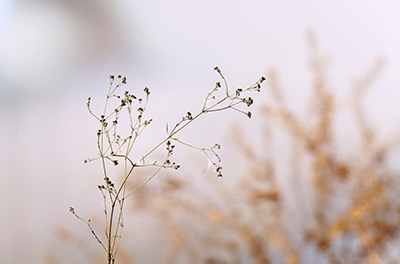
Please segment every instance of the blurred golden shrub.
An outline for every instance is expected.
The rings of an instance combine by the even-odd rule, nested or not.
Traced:
[[[363,96],[377,76],[383,65],[383,60],[377,60],[365,76],[354,84],[350,106],[360,138],[351,143],[361,142],[352,153],[345,153],[336,141],[338,102],[337,96],[328,89],[328,81],[325,75],[325,61],[319,54],[315,40],[311,35],[309,42],[313,82],[306,121],[288,106],[278,74],[274,69],[268,72],[270,102],[261,107],[265,120],[261,155],[257,148],[246,143],[246,138],[239,129],[233,131],[235,141],[246,163],[246,168],[233,187],[222,187],[213,180],[209,183],[199,183],[197,189],[183,179],[166,175],[141,193],[141,199],[136,199],[136,204],[149,209],[162,220],[170,236],[171,243],[166,259],[166,263],[393,263],[400,262],[395,249],[399,244],[400,211],[398,173],[389,162],[389,158],[397,148],[397,138],[383,141],[368,121],[362,102]],[[273,146],[276,141],[274,137],[277,133],[292,145],[283,159]],[[287,164],[277,162],[277,158],[286,161]],[[230,177],[225,177],[221,181],[231,181]]]

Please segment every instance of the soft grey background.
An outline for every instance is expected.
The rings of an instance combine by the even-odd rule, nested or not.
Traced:
[[[0,243],[0,263],[42,263],[44,254],[49,250],[61,254],[63,249],[54,244],[54,226],[64,225],[80,232],[86,232],[67,210],[71,205],[88,214],[101,210],[100,197],[95,187],[98,182],[96,164],[83,165],[83,159],[95,154],[95,138],[96,124],[86,112],[85,106],[88,95],[100,100],[108,86],[108,74],[122,74],[128,77],[129,89],[140,90],[147,85],[153,92],[149,110],[156,122],[150,133],[160,139],[166,122],[174,122],[188,110],[195,112],[201,105],[203,97],[219,78],[211,69],[218,64],[233,87],[250,84],[273,67],[279,71],[284,86],[289,89],[289,101],[296,108],[306,96],[308,85],[311,81],[308,67],[306,33],[311,30],[318,39],[320,49],[329,59],[330,86],[345,98],[349,88],[356,77],[362,76],[377,57],[383,57],[386,62],[384,70],[365,100],[371,118],[383,133],[394,128],[399,116],[400,59],[399,2],[362,0],[346,1],[271,1],[207,0],[199,1],[57,0],[0,0],[0,196],[2,203],[0,222],[3,238]],[[214,144],[214,139],[223,141],[233,121],[243,126],[250,135],[257,135],[260,119],[248,120],[241,116],[225,114],[217,118],[211,117],[207,130],[214,138],[205,137],[201,122],[194,131],[194,141],[207,145]],[[262,93],[257,100],[264,101]]]

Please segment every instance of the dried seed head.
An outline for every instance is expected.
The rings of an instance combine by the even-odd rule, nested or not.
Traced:
[[[219,166],[216,168],[217,176],[218,177],[222,177],[223,176],[222,173],[222,168],[223,167]]]
[[[253,103],[253,99],[250,97],[248,97],[245,101],[247,106],[251,106]]]

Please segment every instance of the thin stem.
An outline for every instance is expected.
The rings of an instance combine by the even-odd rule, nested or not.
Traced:
[[[97,158],[91,159],[86,159],[84,163],[98,159],[101,159],[102,168],[104,177],[105,185],[98,186],[102,194],[104,206],[105,228],[104,230],[107,243],[103,243],[93,230],[90,224],[90,220],[86,221],[75,214],[72,207],[71,212],[82,221],[87,224],[90,230],[106,252],[108,263],[114,263],[120,241],[123,228],[123,212],[125,199],[143,187],[164,168],[173,168],[178,169],[179,165],[174,162],[170,163],[169,158],[173,152],[174,145],[171,145],[170,140],[176,141],[186,146],[202,151],[213,165],[217,167],[218,176],[222,176],[221,171],[222,167],[217,165],[221,160],[215,150],[219,145],[209,148],[198,148],[182,141],[176,138],[177,134],[202,115],[208,113],[222,111],[231,108],[250,117],[251,113],[238,109],[236,105],[243,104],[250,106],[253,102],[252,98],[241,98],[240,94],[245,91],[260,91],[260,83],[266,78],[262,78],[253,85],[243,90],[238,88],[235,93],[229,94],[228,83],[217,66],[213,69],[216,70],[222,79],[225,90],[225,95],[220,96],[223,98],[216,99],[216,94],[221,87],[219,81],[215,86],[213,90],[207,94],[202,108],[200,112],[193,116],[190,112],[178,122],[169,133],[167,124],[167,136],[159,142],[153,147],[135,164],[129,157],[129,156],[139,136],[150,123],[153,119],[143,120],[143,114],[146,109],[150,92],[148,88],[144,88],[145,96],[145,100],[137,99],[136,96],[125,91],[123,98],[114,93],[119,87],[126,83],[126,78],[118,75],[119,83],[114,85],[115,76],[110,76],[110,85],[106,97],[104,107],[100,116],[96,116],[91,109],[90,104],[91,100],[89,96],[87,103],[87,107],[90,114],[100,122],[101,126],[97,133],[97,143],[99,154]],[[127,182],[131,177],[135,168],[144,167],[148,166],[157,167],[147,180],[143,182],[131,192],[127,194]],[[124,162],[124,173],[122,182],[116,187],[109,177],[107,161],[111,161],[116,166],[121,157]],[[128,127],[130,130],[127,137],[122,138],[117,133],[117,126],[121,111],[126,110],[128,114]],[[162,163],[155,162],[151,164],[146,164],[144,160],[165,144],[167,145],[167,155]],[[136,98],[139,105],[136,121],[134,122],[132,103]],[[115,101],[110,98],[116,98],[121,99],[120,104],[110,112],[108,108],[110,103]],[[110,123],[110,118],[114,119]],[[142,160],[144,164],[140,164]]]

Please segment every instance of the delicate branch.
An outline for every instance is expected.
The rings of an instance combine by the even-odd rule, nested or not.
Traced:
[[[119,75],[115,77],[110,75],[110,85],[106,97],[102,114],[98,116],[91,110],[91,97],[88,98],[87,107],[90,114],[100,123],[100,127],[97,131],[97,137],[98,157],[85,159],[85,163],[100,159],[101,161],[104,184],[98,185],[103,199],[105,226],[104,231],[107,243],[102,242],[95,232],[90,224],[90,220],[86,221],[76,214],[74,208],[70,208],[71,213],[85,223],[107,254],[108,263],[114,263],[118,249],[123,227],[123,212],[125,199],[139,190],[155,177],[163,168],[179,169],[180,165],[170,159],[174,151],[175,146],[170,142],[175,141],[185,146],[202,152],[216,169],[217,177],[222,177],[222,167],[218,164],[222,161],[216,151],[221,147],[217,144],[210,148],[200,148],[189,144],[177,138],[176,135],[201,116],[207,113],[222,111],[232,109],[251,118],[251,112],[242,110],[239,105],[245,105],[250,108],[254,100],[250,97],[242,97],[243,93],[250,91],[260,91],[261,85],[265,78],[260,78],[256,83],[245,89],[240,88],[230,93],[227,82],[220,69],[216,66],[214,69],[222,79],[225,91],[223,95],[218,94],[222,84],[218,81],[205,98],[202,109],[195,115],[188,111],[170,131],[167,123],[166,128],[167,136],[144,154],[138,162],[133,162],[130,157],[131,153],[136,142],[147,126],[151,124],[152,119],[144,119],[150,92],[146,86],[143,90],[145,96],[144,100],[126,91],[122,96],[118,94],[118,88],[126,84],[126,78]],[[154,166],[155,170],[144,182],[126,195],[127,184],[135,169]],[[119,166],[122,159],[124,168],[124,174],[121,183],[115,184],[109,175],[110,165]],[[163,145],[166,145],[166,156],[162,162],[145,163],[145,160]],[[122,112],[127,113],[128,121],[126,127],[129,131],[125,138],[119,134],[120,120]],[[114,101],[119,103],[109,111],[110,106]],[[117,78],[118,83],[114,84]],[[133,107],[135,102],[137,106]]]

